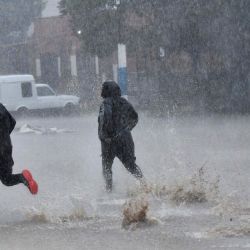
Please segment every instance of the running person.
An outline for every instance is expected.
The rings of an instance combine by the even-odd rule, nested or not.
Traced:
[[[115,157],[118,157],[128,171],[143,183],[144,181],[143,175],[141,169],[135,163],[136,159],[134,149],[134,144],[131,131],[136,125],[138,121],[138,115],[131,104],[125,99],[121,97],[121,91],[119,86],[113,81],[103,82],[101,97],[104,99],[100,107],[98,122],[98,134],[101,142],[103,175],[106,183],[106,191],[112,191],[112,165]]]
[[[29,170],[23,170],[22,173],[16,174],[12,174],[12,168],[14,164],[12,156],[12,145],[10,135],[14,128],[16,123],[15,119],[11,115],[4,106],[0,102],[0,179],[3,184],[7,186],[13,186],[22,183],[27,186],[31,194],[37,194],[38,190],[38,186],[36,182],[33,178]]]

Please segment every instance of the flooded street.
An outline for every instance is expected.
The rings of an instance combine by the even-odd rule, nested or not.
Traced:
[[[149,183],[149,189],[147,193],[140,189],[139,184],[116,159],[113,166],[114,180],[114,190],[112,194],[106,194],[102,177],[100,144],[97,135],[97,119],[95,114],[78,117],[55,117],[38,118],[34,117],[19,119],[15,130],[12,135],[15,165],[14,172],[19,172],[25,167],[30,168],[39,185],[39,194],[35,197],[30,195],[24,186],[6,187],[1,185],[0,226],[0,236],[1,250],[14,249],[148,249],[250,249],[250,192],[248,186],[250,182],[250,132],[249,127],[250,117],[191,117],[166,119],[154,118],[144,114],[139,114],[141,118],[138,125],[133,132],[136,150],[137,162],[142,169]],[[153,225],[139,224],[127,229],[122,228],[124,204],[131,199],[139,202],[146,201],[149,207],[147,216]],[[27,124],[32,128],[43,128],[40,132],[19,128],[27,128]]]
[[[0,179],[5,184],[0,183],[0,250],[205,250],[237,250],[250,249],[250,23],[250,0],[224,1],[188,0],[22,0],[0,0],[0,139]],[[14,121],[8,113],[16,114],[17,125],[13,131]],[[9,168],[12,164],[11,151],[14,161],[13,172],[11,176]],[[126,169],[118,159],[112,160],[115,155],[125,163]],[[136,165],[134,159],[134,143],[135,147]],[[13,150],[9,138],[10,130]],[[37,190],[36,180],[39,186],[38,195]]]

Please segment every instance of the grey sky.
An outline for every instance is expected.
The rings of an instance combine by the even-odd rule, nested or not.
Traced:
[[[57,16],[59,15],[59,11],[57,5],[58,7],[59,0],[46,0],[47,3],[45,8],[42,14],[42,17],[46,17]]]

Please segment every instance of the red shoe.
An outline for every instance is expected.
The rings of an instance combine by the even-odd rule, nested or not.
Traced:
[[[38,186],[37,182],[33,179],[32,175],[29,170],[26,170],[26,169],[22,171],[22,174],[27,183],[27,187],[28,187],[32,195],[33,193],[33,195],[37,194],[38,190]]]

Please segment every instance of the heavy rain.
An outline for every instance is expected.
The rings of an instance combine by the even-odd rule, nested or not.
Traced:
[[[250,249],[250,32],[250,0],[0,0],[0,178],[1,182],[0,227],[0,250],[90,249],[97,250],[111,249],[188,250]]]

